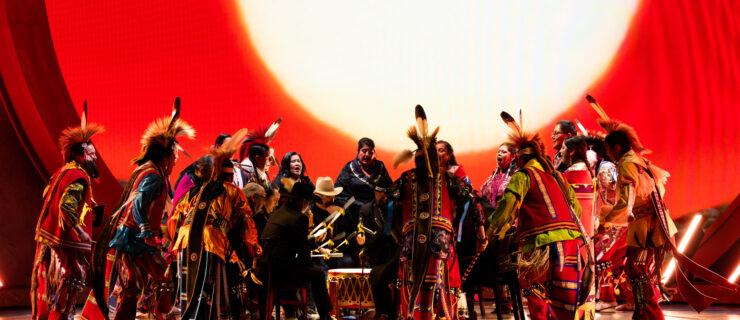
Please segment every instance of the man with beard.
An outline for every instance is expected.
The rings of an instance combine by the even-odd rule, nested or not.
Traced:
[[[562,163],[562,156],[560,151],[565,140],[570,137],[577,135],[577,129],[574,123],[568,120],[562,120],[557,122],[555,127],[551,135],[553,143],[553,149],[557,150],[552,162],[554,168],[555,168],[562,173],[569,167],[567,165]]]
[[[35,238],[37,245],[32,275],[31,298],[33,319],[67,319],[75,313],[74,309],[77,293],[83,288],[88,265],[88,258],[91,248],[91,239],[88,233],[81,227],[86,224],[90,226],[91,216],[87,216],[93,205],[90,180],[98,177],[97,161],[97,152],[91,141],[92,136],[103,131],[103,127],[93,123],[86,124],[86,102],[83,110],[81,127],[66,127],[58,141],[66,164],[52,176],[49,184],[44,191],[44,204],[36,227]]]
[[[167,264],[161,243],[163,237],[161,219],[172,209],[171,190],[169,178],[177,160],[179,147],[177,138],[183,136],[193,139],[196,132],[191,126],[179,118],[180,100],[176,97],[173,117],[157,119],[149,125],[141,140],[142,145],[141,154],[132,161],[138,166],[131,175],[112,217],[107,223],[98,240],[93,257],[93,291],[87,301],[83,316],[88,319],[99,319],[108,314],[110,297],[114,296],[114,289],[119,279],[120,293],[116,302],[110,306],[115,312],[114,320],[135,319],[137,303],[145,288],[150,288],[152,292],[144,292],[145,296],[151,294],[154,307],[150,309],[154,311],[155,316],[162,317],[169,313],[172,307],[171,296],[174,287],[165,271]]]
[[[355,210],[364,204],[373,201],[374,197],[373,185],[381,179],[390,178],[384,163],[375,157],[375,144],[372,139],[365,137],[358,140],[357,153],[356,157],[345,165],[340,172],[335,183],[335,187],[342,187],[343,191],[336,198],[337,205],[341,206],[353,196],[355,200],[350,210]]]

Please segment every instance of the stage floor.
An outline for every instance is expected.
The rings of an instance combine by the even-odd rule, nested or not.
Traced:
[[[740,320],[740,305],[713,305],[707,310],[699,314],[693,311],[688,305],[682,304],[662,304],[666,319],[696,319],[727,320]],[[30,308],[15,308],[11,309],[0,309],[0,320],[13,320],[30,319]],[[631,319],[631,312],[613,312],[611,313],[598,313],[596,318],[602,320],[612,320]],[[490,314],[490,311],[494,310],[492,303],[486,303],[485,307],[489,313],[483,319],[496,319],[495,314]],[[513,319],[513,315],[505,315],[504,319]],[[477,307],[475,311],[479,311]]]

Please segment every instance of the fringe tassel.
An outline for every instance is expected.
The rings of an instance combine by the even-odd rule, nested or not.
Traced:
[[[550,267],[550,250],[549,245],[534,248],[528,255],[520,255],[517,260],[517,265],[520,271],[520,277],[524,279],[536,280],[544,276]]]

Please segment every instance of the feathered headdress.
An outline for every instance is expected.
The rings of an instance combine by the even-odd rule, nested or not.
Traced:
[[[407,135],[417,146],[417,151],[405,150],[395,156],[393,161],[394,163],[394,168],[398,167],[399,165],[408,161],[414,157],[415,153],[420,152],[424,152],[425,162],[429,173],[429,177],[433,177],[434,173],[433,172],[432,163],[436,163],[436,153],[430,155],[430,147],[433,148],[436,143],[436,137],[439,131],[439,127],[436,127],[430,135],[428,129],[428,123],[425,111],[422,106],[416,105],[415,110],[416,126],[412,126],[407,130]],[[429,157],[433,155],[433,159]]]
[[[642,155],[651,153],[652,151],[644,147],[640,141],[635,130],[631,127],[618,120],[610,118],[603,109],[591,95],[587,95],[586,98],[591,107],[596,111],[600,118],[596,120],[604,129],[607,133],[607,134],[615,131],[619,131],[626,134],[630,142],[632,149],[639,154]]]
[[[237,142],[241,142],[241,146],[239,148],[239,155],[240,161],[243,161],[248,155],[249,148],[253,145],[257,143],[268,145],[275,136],[280,125],[282,121],[282,118],[278,118],[267,128],[262,127],[248,132],[243,140],[239,139],[232,138],[232,140],[236,140]]]
[[[81,122],[80,126],[68,127],[63,130],[59,139],[59,146],[66,161],[68,159],[71,148],[78,143],[90,143],[92,137],[98,133],[104,132],[104,127],[95,123],[87,123],[87,103],[85,99],[83,106],[83,110],[81,116]]]
[[[184,152],[177,142],[177,138],[183,136],[192,140],[195,136],[195,131],[190,125],[180,118],[180,98],[176,97],[174,103],[172,114],[170,118],[164,117],[157,119],[151,123],[145,131],[140,141],[142,146],[140,155],[132,161],[138,164],[146,159],[150,149],[160,147],[166,150],[171,150],[175,147]]]
[[[511,143],[515,146],[517,150],[524,151],[525,154],[536,153],[542,155],[545,153],[545,145],[539,133],[535,133],[525,132],[521,124],[522,120],[521,111],[520,112],[520,121],[518,124],[513,116],[504,111],[502,111],[500,115],[502,119],[512,131],[508,136]],[[521,149],[525,144],[533,146],[530,148]]]
[[[232,135],[232,139],[217,148],[212,148],[210,152],[214,157],[214,161],[212,173],[210,179],[212,180],[216,180],[222,172],[224,163],[229,162],[238,149],[241,141],[246,137],[248,133],[248,129],[244,128],[239,130]]]

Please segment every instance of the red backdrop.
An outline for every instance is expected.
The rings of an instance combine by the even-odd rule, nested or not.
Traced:
[[[233,1],[51,1],[47,3],[49,23],[61,70],[73,101],[79,106],[84,98],[88,100],[91,120],[105,125],[108,131],[95,140],[99,150],[117,179],[126,179],[131,169],[130,160],[138,153],[138,137],[152,117],[167,115],[174,96],[183,97],[183,115],[198,131],[197,141],[184,143],[185,148],[196,156],[202,154],[219,133],[230,133],[239,128],[265,125],[281,115],[285,120],[273,144],[279,156],[288,151],[297,151],[303,155],[311,176],[336,176],[344,163],[354,157],[356,140],[322,124],[286,93],[264,65],[249,40],[238,5]],[[740,190],[738,163],[740,104],[740,3],[736,1],[687,1],[645,1],[640,4],[627,35],[608,71],[583,93],[593,94],[614,118],[622,119],[636,128],[644,144],[656,152],[649,158],[672,173],[667,200],[674,216],[730,201]],[[457,155],[477,188],[495,166],[495,150]],[[594,114],[582,100],[558,118],[568,119],[579,118],[587,127],[595,128]],[[378,157],[389,164],[393,151],[379,146]],[[552,127],[540,128],[548,137]],[[398,139],[406,139],[403,132],[398,132]],[[503,126],[498,120],[489,125]],[[183,159],[178,168],[188,164]]]

